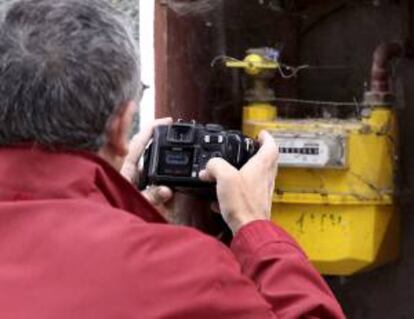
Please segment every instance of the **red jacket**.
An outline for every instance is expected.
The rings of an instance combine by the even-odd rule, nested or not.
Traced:
[[[229,249],[214,239],[189,228],[168,225],[149,203],[111,167],[93,155],[69,153],[53,153],[27,148],[0,148],[0,319],[68,319],[189,318],[202,319],[239,318],[345,318],[340,307],[324,281],[312,267],[301,250],[285,232],[268,222],[260,221],[249,224],[239,231]]]

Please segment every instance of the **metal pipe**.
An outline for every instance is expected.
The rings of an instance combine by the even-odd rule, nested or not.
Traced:
[[[393,95],[392,90],[390,70],[390,63],[393,59],[402,55],[403,53],[403,49],[401,45],[397,43],[383,43],[377,47],[375,51],[373,56],[373,60],[371,72],[371,82],[370,91],[365,93],[365,101],[371,104],[382,103],[386,103],[392,100]]]
[[[375,51],[373,57],[373,61],[371,73],[371,91],[384,93],[390,91],[391,89],[389,66],[389,62],[394,58],[402,55],[403,50],[401,45],[397,43],[384,43],[379,45]]]

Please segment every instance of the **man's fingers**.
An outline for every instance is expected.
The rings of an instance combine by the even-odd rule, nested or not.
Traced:
[[[205,170],[201,171],[199,175],[199,178],[204,181],[209,182],[214,182],[221,178],[228,176],[238,171],[231,165],[223,159],[219,158],[213,158],[208,162],[206,167]]]
[[[262,131],[259,136],[259,142],[261,143],[261,147],[257,153],[252,159],[251,161],[265,164],[275,169],[277,165],[279,154],[278,148],[272,136],[266,131]]]
[[[167,203],[172,200],[173,196],[173,192],[170,188],[163,186],[151,186],[142,192],[142,194],[149,202],[155,206],[159,206]]]
[[[133,137],[130,143],[129,148],[129,152],[126,159],[134,162],[135,163],[141,156],[152,137],[153,133],[155,127],[165,125],[171,125],[173,121],[172,118],[161,118],[163,119],[158,119],[154,121],[150,124],[146,126],[138,133]]]
[[[121,174],[132,183],[136,177],[137,173],[137,169],[136,167],[140,158],[145,150],[145,149],[152,137],[153,133],[155,127],[162,125],[168,125],[172,124],[172,118],[164,118],[156,120],[149,125],[145,126],[142,130],[133,137],[129,145],[129,149],[123,165],[121,170]]]

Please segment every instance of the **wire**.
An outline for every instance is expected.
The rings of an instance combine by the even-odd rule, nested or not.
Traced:
[[[330,106],[334,107],[341,106],[349,106],[358,106],[356,107],[363,106],[369,106],[369,104],[363,102],[359,102],[356,100],[353,102],[346,102],[328,101],[308,100],[304,99],[284,98],[275,98],[274,101],[277,102],[295,103],[302,104],[314,105],[325,106]]]
[[[281,64],[281,67],[278,69],[280,74],[284,79],[288,79],[296,77],[300,71],[311,68],[311,66],[309,65],[303,65],[296,67],[288,66],[290,65]],[[283,70],[284,67],[290,74],[286,74]]]

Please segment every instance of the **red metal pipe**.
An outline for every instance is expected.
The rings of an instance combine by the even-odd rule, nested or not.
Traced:
[[[371,93],[390,93],[391,89],[391,82],[389,68],[389,63],[393,58],[401,56],[403,52],[403,49],[401,45],[397,43],[384,43],[379,45],[375,51],[373,57],[373,61],[371,73]]]

